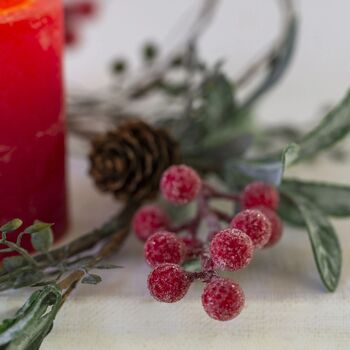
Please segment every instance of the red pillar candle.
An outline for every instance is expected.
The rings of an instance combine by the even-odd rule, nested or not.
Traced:
[[[0,225],[15,217],[21,218],[27,226],[36,219],[54,223],[54,233],[56,239],[64,232],[66,225],[65,173],[64,120],[62,77],[63,19],[61,0],[0,0]],[[29,241],[24,239],[24,246],[29,249]],[[15,234],[8,238],[15,239]]]

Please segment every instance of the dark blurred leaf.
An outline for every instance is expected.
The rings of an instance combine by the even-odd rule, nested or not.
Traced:
[[[210,75],[204,83],[201,90],[202,94],[203,104],[199,116],[207,131],[211,132],[222,125],[226,124],[234,115],[235,109],[235,105],[233,96],[233,92],[231,84],[222,73],[216,71],[211,75]]]
[[[1,232],[5,233],[14,231],[18,229],[23,224],[22,220],[18,219],[14,219],[9,222],[5,224],[0,227],[0,232]]]
[[[22,273],[17,276],[12,287],[16,289],[34,285],[35,284],[39,283],[43,278],[44,277],[44,273],[42,271],[38,270],[39,271],[27,271]]]
[[[14,256],[12,257],[8,257],[3,260],[3,266],[6,272],[10,272],[18,268],[25,266],[27,263],[25,259],[21,256]]]
[[[318,206],[302,195],[294,193],[288,193],[289,198],[296,204],[306,224],[314,256],[319,273],[326,288],[330,291],[335,291],[339,281],[341,269],[342,259],[341,249],[339,243],[335,230],[329,221],[326,215]]]

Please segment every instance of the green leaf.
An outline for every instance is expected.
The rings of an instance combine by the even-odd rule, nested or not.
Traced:
[[[298,144],[292,143],[291,142],[282,152],[282,160],[283,172],[284,170],[284,169],[292,164],[298,159],[300,151],[300,147]]]
[[[0,347],[7,350],[29,350],[39,349],[40,345],[53,326],[53,322],[60,307],[62,298],[60,289],[54,285],[51,285],[33,293],[28,300],[17,312],[14,318],[3,321],[0,325]]]
[[[288,157],[287,165],[290,165],[300,161],[314,156],[321,151],[329,148],[346,136],[350,130],[350,90],[343,100],[332,111],[328,113],[317,127],[302,138],[302,140],[296,145],[289,145],[287,151],[290,146],[295,150],[298,145],[298,153],[293,152],[293,157]]]
[[[14,219],[0,227],[0,231],[4,233],[11,232],[17,230],[23,223],[23,221],[19,219]]]
[[[31,234],[33,233],[42,231],[52,227],[53,224],[43,222],[39,221],[36,221],[34,224],[26,228],[25,231],[26,233]]]
[[[331,216],[338,217],[345,217],[350,216],[350,186],[339,185],[335,184],[319,182],[304,181],[296,179],[284,179],[280,189],[293,193],[297,193],[301,194],[317,205],[322,211]]]
[[[31,233],[31,242],[35,250],[40,252],[43,253],[48,252],[53,243],[53,234],[52,230],[50,226],[44,228],[39,231],[38,231]]]
[[[82,279],[81,283],[86,284],[91,284],[95,285],[101,282],[102,280],[102,279],[99,275],[93,274],[88,274]]]
[[[280,190],[280,200],[278,209],[278,213],[283,220],[287,223],[293,226],[300,227],[305,227],[305,222],[297,207],[293,201],[287,196],[289,195],[284,194],[282,190]]]
[[[202,91],[203,105],[201,109],[200,117],[204,123],[207,131],[212,131],[224,124],[233,117],[235,110],[235,103],[234,103],[232,87],[230,81],[221,73],[216,71],[206,79],[202,86]]]
[[[3,266],[6,272],[11,272],[14,270],[24,266],[27,264],[26,260],[21,256],[11,256],[13,257],[8,257],[3,260]]]
[[[335,291],[338,284],[341,270],[342,257],[340,245],[335,231],[324,212],[315,204],[304,196],[294,193],[288,193],[288,195],[292,201],[294,201],[305,221],[309,235],[310,240],[312,247],[313,253],[320,276],[326,288],[331,292]]]
[[[245,161],[247,162],[241,161],[236,163],[236,169],[242,173],[247,176],[252,180],[259,180],[273,185],[278,186],[282,180],[283,170],[280,162],[268,162],[260,163]]]

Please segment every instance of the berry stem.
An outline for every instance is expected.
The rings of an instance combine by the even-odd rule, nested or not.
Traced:
[[[200,221],[201,218],[198,212],[195,217],[188,221],[176,227],[171,228],[170,231],[175,232],[173,233],[178,233],[182,231],[188,231],[194,238],[197,234],[198,228]]]
[[[208,199],[225,199],[234,201],[239,202],[241,198],[239,194],[235,193],[230,193],[222,192],[217,190],[211,185],[207,183],[204,183],[203,186],[204,191],[205,195]]]
[[[217,217],[221,220],[225,222],[230,223],[232,219],[232,216],[229,215],[217,209],[213,209],[213,211]]]
[[[218,217],[209,206],[208,203],[207,198],[204,193],[205,192],[201,192],[198,198],[198,209],[202,220],[205,221],[208,228],[208,234],[209,236],[214,233],[220,230],[221,226],[220,221]]]

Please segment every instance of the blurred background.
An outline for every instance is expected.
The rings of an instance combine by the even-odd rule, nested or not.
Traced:
[[[320,116],[322,109],[336,102],[344,95],[350,84],[350,48],[348,36],[350,32],[350,23],[348,19],[350,4],[349,0],[296,0],[300,21],[300,29],[297,49],[292,64],[283,80],[258,104],[257,113],[262,122],[288,121],[302,123]],[[137,66],[141,45],[150,40],[159,44],[164,50],[168,50],[184,37],[189,26],[197,14],[201,1],[197,0],[179,0],[175,1],[153,0],[90,0],[94,5],[94,15],[84,21],[79,30],[79,41],[68,49],[66,55],[66,78],[68,91],[86,88],[93,89],[108,84],[110,77],[110,66],[115,57],[125,57]],[[281,22],[277,0],[221,0],[214,18],[200,41],[200,51],[203,58],[214,63],[224,58],[224,69],[233,79],[258,56],[264,52],[279,33]]]

